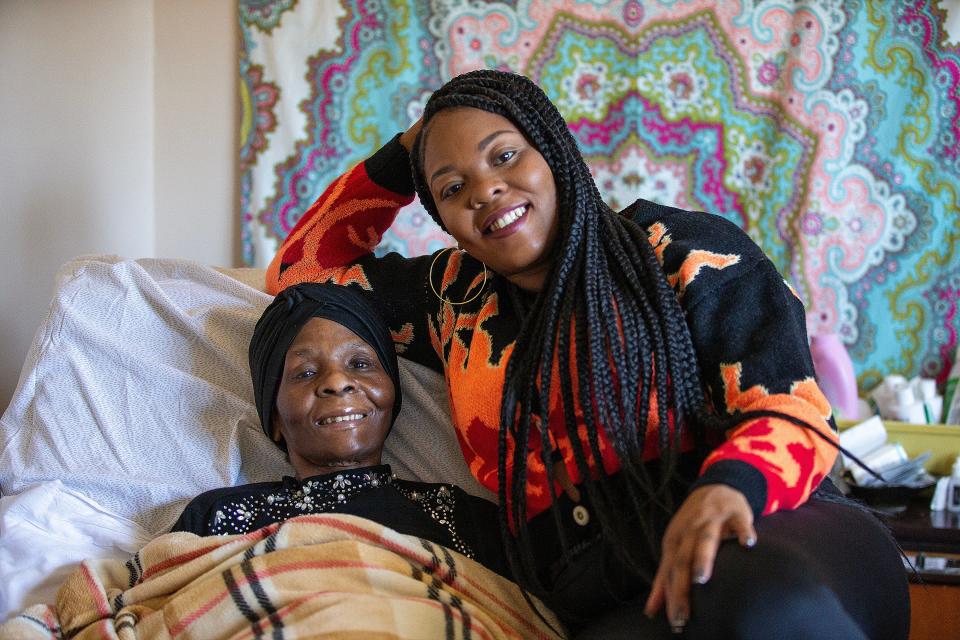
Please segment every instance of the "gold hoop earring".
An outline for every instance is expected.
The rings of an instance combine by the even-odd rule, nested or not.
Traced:
[[[483,267],[483,281],[477,293],[468,299],[460,302],[454,302],[442,297],[437,290],[434,284],[432,276],[434,267],[439,257],[447,251],[455,250],[457,247],[451,247],[436,254],[431,264],[428,275],[428,280],[432,291],[436,297],[446,304],[457,306],[469,303],[476,299],[484,290],[487,279],[487,270],[485,264],[481,263]]]

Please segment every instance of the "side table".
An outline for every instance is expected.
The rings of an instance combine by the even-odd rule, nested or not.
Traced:
[[[934,512],[929,511],[929,497],[911,502],[904,511],[888,516],[888,522],[894,535],[912,566],[907,568],[910,581],[911,613],[910,640],[943,640],[947,638],[960,638],[960,514],[946,511]]]

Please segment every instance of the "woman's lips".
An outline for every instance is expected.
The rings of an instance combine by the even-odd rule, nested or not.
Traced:
[[[352,426],[366,418],[368,414],[363,412],[352,411],[346,413],[323,417],[314,421],[314,424],[319,427],[325,427],[342,428]]]
[[[493,238],[500,238],[510,235],[520,227],[525,219],[529,210],[529,204],[524,204],[506,209],[500,210],[485,220],[484,235]]]

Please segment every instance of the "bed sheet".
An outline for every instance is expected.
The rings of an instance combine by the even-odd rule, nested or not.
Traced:
[[[58,586],[75,569],[78,562],[86,558],[125,560],[150,540],[151,536],[135,523],[110,512],[86,497],[65,487],[60,480],[33,484],[18,495],[0,497],[0,617],[0,621],[32,604],[53,602]]]

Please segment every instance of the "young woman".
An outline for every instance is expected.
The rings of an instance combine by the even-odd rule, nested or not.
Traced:
[[[337,512],[369,518],[403,533],[424,538],[458,551],[502,574],[508,573],[497,530],[496,504],[468,494],[454,485],[406,481],[394,477],[389,466],[380,463],[384,442],[400,409],[402,398],[396,353],[388,329],[376,309],[362,292],[331,284],[303,283],[284,290],[267,308],[256,326],[250,345],[250,364],[256,404],[264,432],[286,451],[297,475],[277,482],[258,483],[209,491],[190,501],[172,530],[207,535],[242,534],[304,514]]]
[[[463,453],[477,480],[499,493],[501,526],[514,578],[548,602],[581,635],[636,637],[646,618],[666,611],[661,627],[695,637],[906,638],[909,618],[906,579],[894,543],[871,515],[844,502],[826,478],[835,459],[837,438],[827,402],[814,381],[802,304],[763,253],[740,229],[719,217],[669,208],[640,200],[618,214],[604,205],[573,138],[554,105],[536,85],[520,75],[479,70],[454,78],[430,98],[421,121],[333,183],[296,225],[269,267],[267,286],[273,290],[308,279],[360,285],[379,299],[400,354],[444,372]],[[460,248],[418,258],[374,257],[372,250],[415,189],[428,213],[455,238]]]

